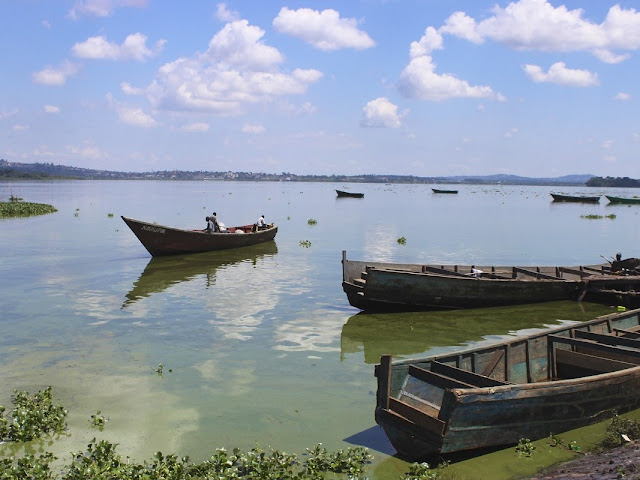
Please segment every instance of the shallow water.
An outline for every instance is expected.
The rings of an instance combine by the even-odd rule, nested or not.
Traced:
[[[373,417],[376,384],[372,369],[382,353],[411,358],[495,340],[568,321],[586,320],[612,310],[605,306],[569,302],[472,311],[364,315],[350,307],[341,288],[341,252],[346,249],[348,258],[406,262],[521,265],[598,263],[620,251],[625,256],[640,256],[634,249],[640,237],[639,206],[614,206],[552,203],[548,192],[607,193],[606,189],[493,186],[461,186],[459,195],[437,196],[426,185],[295,183],[108,181],[0,182],[0,200],[13,193],[27,201],[53,204],[59,212],[39,217],[0,220],[0,285],[1,291],[0,404],[9,405],[13,389],[33,391],[52,385],[55,397],[69,409],[69,435],[52,442],[38,441],[27,448],[52,450],[60,456],[83,449],[94,436],[116,442],[120,453],[142,461],[158,450],[204,460],[218,447],[250,449],[257,444],[299,454],[321,441],[329,450],[355,445],[369,446],[376,459],[369,471],[370,478],[398,478],[385,472],[403,470],[407,465],[391,456],[393,451]],[[119,215],[185,228],[205,228],[204,217],[214,211],[226,225],[254,223],[261,213],[280,227],[276,242],[240,250],[152,260]],[[88,419],[99,410],[110,419],[102,433],[90,428]],[[336,198],[335,188],[366,193],[363,199]],[[612,213],[615,219],[587,220],[583,215]],[[611,190],[617,196],[633,196],[633,191]],[[3,445],[0,454],[7,455],[12,446]],[[162,363],[163,376],[153,372]]]

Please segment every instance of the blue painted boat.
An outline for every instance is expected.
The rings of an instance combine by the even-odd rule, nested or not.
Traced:
[[[457,452],[517,445],[521,439],[535,440],[602,421],[616,414],[640,408],[640,310],[631,310],[544,331],[540,333],[474,349],[462,350],[420,359],[394,361],[386,354],[375,368],[377,387],[375,418],[401,457],[409,461],[420,461]]]

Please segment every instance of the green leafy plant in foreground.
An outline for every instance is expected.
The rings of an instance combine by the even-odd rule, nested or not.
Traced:
[[[428,463],[415,463],[411,464],[409,470],[401,480],[439,480],[443,478],[443,472],[445,468],[449,466],[448,462],[439,464],[436,468],[432,468]]]
[[[516,447],[516,451],[520,457],[531,457],[536,450],[536,446],[532,443],[530,439],[526,438],[521,438],[517,446]]]
[[[66,417],[68,412],[60,405],[53,405],[52,387],[50,386],[44,390],[32,395],[25,391],[14,390],[14,396],[13,400],[14,408],[9,418],[4,417],[5,407],[0,404],[0,440],[7,441],[29,441],[48,433],[64,433],[66,426]]]
[[[620,446],[624,443],[623,434],[630,440],[640,439],[640,421],[632,419],[621,417],[615,414],[612,419],[611,423],[608,425],[605,433],[605,437],[602,442],[603,447],[609,447],[607,448]]]

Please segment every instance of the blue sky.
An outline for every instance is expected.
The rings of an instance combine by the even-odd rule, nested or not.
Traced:
[[[424,176],[506,174],[547,177],[578,173],[640,178],[640,10],[640,1],[450,0],[236,1],[170,0],[3,0],[0,4],[2,52],[0,56],[0,158],[18,162],[42,162],[120,171],[193,170],[310,174],[391,174]]]

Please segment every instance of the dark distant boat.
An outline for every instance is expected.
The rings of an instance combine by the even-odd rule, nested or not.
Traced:
[[[640,299],[634,293],[640,290],[640,273],[636,269],[640,264],[636,258],[619,262],[578,266],[481,266],[406,264],[348,260],[343,250],[342,260],[343,272],[342,286],[350,305],[365,311],[407,311],[476,308],[495,306],[527,304],[560,300],[580,300],[631,306]]]
[[[339,197],[347,197],[358,198],[362,198],[364,197],[364,193],[356,193],[338,190],[336,190],[338,198]]]
[[[452,190],[440,189],[432,188],[433,193],[438,194],[457,194],[458,192],[458,190]]]
[[[607,195],[604,196],[609,200],[610,204],[640,204],[640,198],[635,197],[631,198],[626,198]]]
[[[122,216],[121,217],[152,256],[160,256],[221,250],[250,246],[273,240],[276,235],[278,227],[271,224],[268,229],[254,231],[254,225],[246,225],[226,228],[225,232],[209,233],[202,230],[187,230],[140,221]]]
[[[599,203],[600,196],[572,196],[568,195],[558,194],[551,193],[554,202],[564,202],[587,203]]]
[[[588,321],[551,329],[525,337],[519,337],[489,346],[460,350],[424,358],[395,361],[386,354],[375,368],[377,383],[375,418],[401,457],[409,461],[419,461],[450,453],[515,445],[522,439],[535,440],[602,421],[616,414],[640,408],[640,310],[611,314]]]

